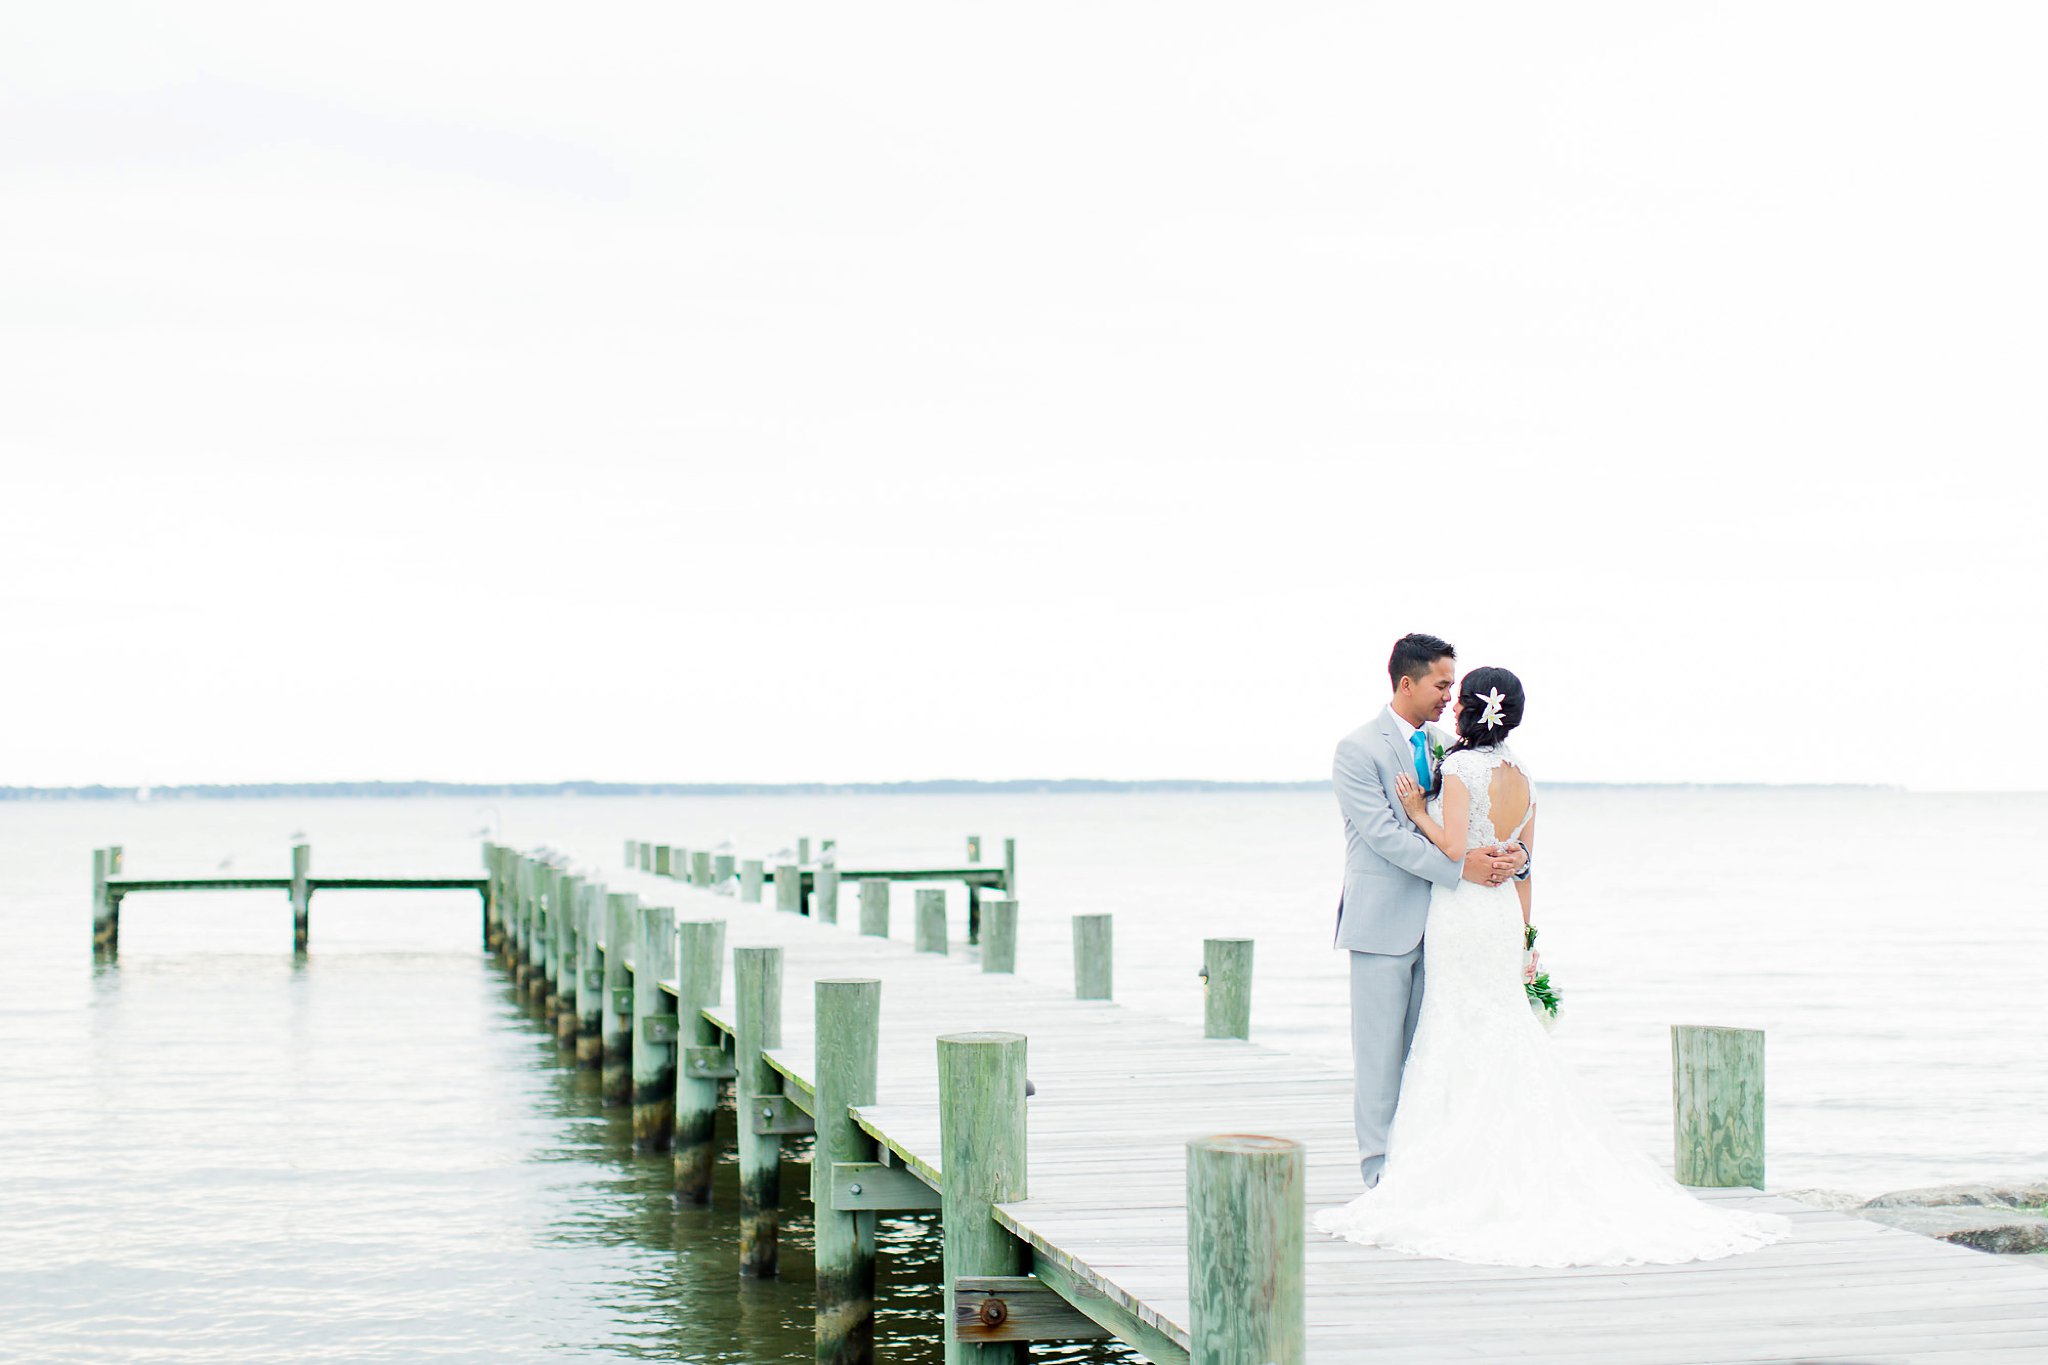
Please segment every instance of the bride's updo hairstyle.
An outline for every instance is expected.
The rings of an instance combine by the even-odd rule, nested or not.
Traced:
[[[1456,721],[1458,740],[1450,752],[1481,748],[1503,742],[1522,721],[1525,705],[1524,689],[1518,677],[1506,668],[1484,666],[1471,670],[1461,682],[1458,699],[1459,709]],[[1488,703],[1482,698],[1497,689],[1503,699],[1497,725],[1490,728],[1481,722]]]

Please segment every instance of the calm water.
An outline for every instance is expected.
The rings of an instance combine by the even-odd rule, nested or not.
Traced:
[[[9,943],[0,1018],[0,1358],[41,1361],[808,1360],[808,1231],[792,1162],[782,1283],[738,1281],[731,1173],[714,1210],[671,1210],[665,1159],[631,1156],[621,1115],[605,1111],[480,957],[475,897],[328,893],[314,900],[312,958],[295,966],[281,894],[139,895],[124,905],[121,967],[96,973],[89,963],[89,848],[120,841],[132,874],[283,873],[294,833],[304,831],[321,872],[470,874],[484,823],[509,844],[549,843],[607,867],[628,835],[695,845],[728,837],[773,850],[801,834],[837,837],[848,855],[954,857],[965,833],[1019,837],[1024,972],[1067,982],[1067,914],[1115,911],[1120,999],[1187,1019],[1199,1018],[1199,940],[1246,932],[1258,938],[1255,1037],[1345,1064],[1343,962],[1327,948],[1340,848],[1330,800],[1321,794],[1268,795],[8,804],[0,807],[0,904]],[[1771,1185],[1876,1191],[1926,1183],[2048,1173],[2048,1032],[2037,1005],[2048,942],[2048,898],[2013,858],[2043,852],[2048,799],[1843,792],[1554,791],[1545,794],[1537,917],[1567,1008],[1557,1040],[1653,1153],[1668,1151],[1668,1023],[1719,1022],[1769,1030]],[[883,1350],[891,1360],[935,1360],[936,1241],[920,1221],[885,1224]]]

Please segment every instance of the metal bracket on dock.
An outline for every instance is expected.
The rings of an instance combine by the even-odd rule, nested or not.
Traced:
[[[1017,1276],[962,1276],[954,1281],[954,1324],[961,1343],[1106,1340],[1113,1334],[1080,1311],[1034,1275]]]
[[[861,1211],[886,1212],[941,1209],[940,1193],[913,1173],[899,1166],[885,1166],[878,1163],[833,1163],[831,1174],[831,1209],[842,1212]]]
[[[731,1056],[720,1046],[694,1046],[683,1049],[682,1074],[691,1079],[708,1080],[736,1078],[736,1068]]]
[[[766,1095],[757,1097],[749,1102],[752,1131],[756,1136],[783,1135],[801,1135],[815,1133],[813,1118],[797,1107],[789,1095]]]
[[[605,972],[600,968],[589,968],[584,971],[583,988],[593,992],[600,992],[604,989],[605,981]]]
[[[619,1014],[631,1015],[634,1007],[634,991],[632,987],[613,987],[611,993],[611,1003],[613,1011]]]
[[[672,1014],[659,1015],[648,1015],[642,1019],[643,1041],[655,1044],[672,1044],[677,1042],[680,1036],[679,1017]]]

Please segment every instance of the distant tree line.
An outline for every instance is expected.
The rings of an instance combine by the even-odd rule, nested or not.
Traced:
[[[145,790],[149,800],[290,798],[295,797],[506,797],[964,794],[985,793],[1128,793],[1302,791],[1325,789],[1327,781],[1262,782],[1078,779],[987,781],[940,779],[890,783],[631,783],[579,781],[544,783],[466,783],[409,781],[216,784],[157,786],[0,787],[0,800],[134,800]]]

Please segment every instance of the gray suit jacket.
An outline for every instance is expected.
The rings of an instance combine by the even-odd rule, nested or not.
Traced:
[[[1412,748],[1389,711],[1346,736],[1336,748],[1332,781],[1345,828],[1346,864],[1334,946],[1361,952],[1402,955],[1422,941],[1432,884],[1455,886],[1462,876],[1462,864],[1447,858],[1416,828],[1393,794],[1396,773],[1415,775]],[[1426,726],[1432,747],[1450,739]]]

